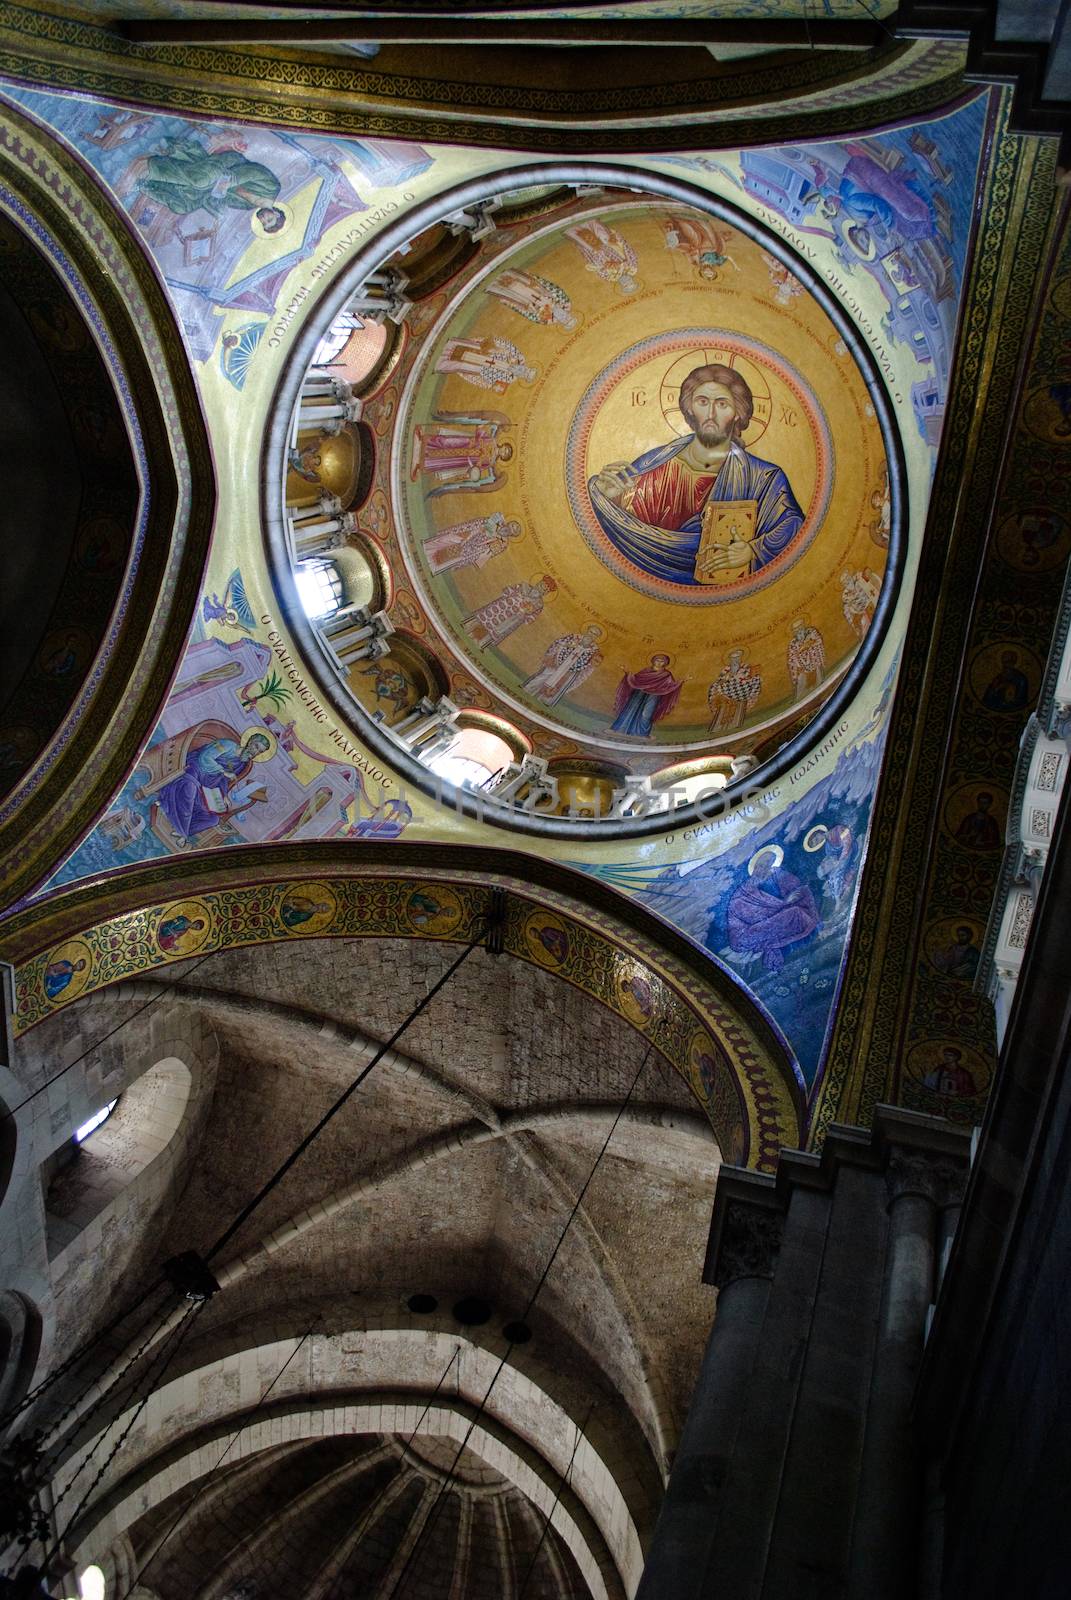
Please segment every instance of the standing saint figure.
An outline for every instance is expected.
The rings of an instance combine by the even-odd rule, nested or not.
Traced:
[[[865,638],[872,620],[881,586],[881,579],[868,567],[854,573],[846,571],[841,573],[842,596],[842,608],[846,620],[859,639]]]
[[[546,706],[554,705],[586,679],[603,659],[598,643],[602,636],[602,628],[593,624],[587,626],[582,633],[561,636],[553,642],[546,652],[540,669],[526,680],[523,686]]]
[[[674,678],[669,669],[671,658],[668,654],[656,654],[651,658],[649,667],[633,673],[625,672],[617,690],[612,731],[644,738],[651,737],[654,724],[669,715],[677,704],[684,683]]]
[[[503,394],[515,379],[531,383],[537,375],[536,370],[528,365],[522,351],[512,342],[503,338],[470,336],[449,339],[434,368],[442,374],[456,374],[475,386]]]
[[[808,691],[819,686],[824,675],[826,663],[823,638],[819,630],[802,619],[797,619],[792,626],[793,630],[787,648],[788,671],[794,687],[796,701],[801,700]]]
[[[427,498],[460,491],[488,492],[501,486],[508,475],[498,469],[513,458],[512,442],[498,437],[512,426],[504,413],[489,411],[469,414],[435,411],[433,429],[418,425],[413,429],[413,459],[409,479],[415,482],[422,471],[438,479],[437,485],[428,491]]]
[[[556,592],[557,586],[552,576],[544,575],[532,583],[509,584],[496,598],[466,616],[463,620],[463,625],[474,643],[482,650],[491,644],[499,644],[513,632],[532,621],[542,613],[545,598]]]
[[[702,279],[713,282],[717,277],[719,268],[727,264],[737,267],[737,263],[725,252],[731,234],[730,229],[719,229],[710,218],[697,212],[693,214],[671,214],[663,219],[666,248],[675,251],[679,251],[689,259]]]
[[[527,320],[542,325],[557,323],[567,329],[575,328],[577,319],[572,311],[570,297],[560,286],[538,275],[510,267],[488,285],[488,292]]]
[[[968,1067],[963,1064],[963,1052],[958,1046],[946,1045],[940,1050],[940,1060],[933,1064],[921,1080],[924,1086],[944,1095],[972,1095],[978,1093],[974,1078]]]
[[[518,538],[522,532],[520,521],[507,520],[502,512],[497,511],[486,517],[477,518],[437,531],[422,543],[431,572],[438,573],[468,567],[482,567],[493,558],[506,550],[510,540]]]
[[[760,570],[789,547],[805,519],[783,469],[748,452],[738,440],[753,418],[754,402],[750,386],[737,370],[717,363],[692,369],[680,387],[679,408],[692,433],[644,452],[632,462],[612,463],[588,480],[592,508],[611,543],[635,566],[659,579],[682,585],[726,581]],[[730,528],[728,540],[705,549],[701,571],[697,569],[704,524],[711,506],[724,505]]]
[[[87,959],[79,958],[73,963],[67,959],[61,959],[50,963],[44,968],[43,981],[46,994],[50,999],[54,999],[70,985],[75,977],[87,968]]]
[[[1023,711],[1029,703],[1030,694],[1028,678],[1018,665],[1018,652],[1006,649],[1001,656],[1001,669],[991,680],[982,694],[982,703],[989,711]]]
[[[183,912],[162,921],[157,931],[157,940],[160,948],[167,952],[178,951],[184,936],[188,933],[197,933],[203,931],[208,925],[204,918],[189,919]]]
[[[762,255],[777,301],[782,305],[788,305],[791,299],[803,293],[803,285],[779,260],[764,251]]]
[[[716,733],[728,732],[739,728],[758,700],[762,689],[762,678],[758,668],[750,666],[745,650],[735,649],[729,652],[727,662],[708,690],[708,707],[711,713],[709,731]]]
[[[836,906],[842,902],[854,879],[855,867],[856,845],[851,828],[848,824],[835,824],[828,829],[824,844],[822,858],[817,868],[817,875],[822,884],[827,898]]]
[[[637,287],[638,261],[634,250],[620,232],[595,218],[565,230],[565,236],[575,244],[584,258],[586,270],[593,272],[606,282],[614,284],[624,293],[632,293]]]

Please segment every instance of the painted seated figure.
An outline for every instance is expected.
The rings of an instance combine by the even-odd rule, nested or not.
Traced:
[[[152,829],[170,850],[188,848],[194,844],[220,842],[230,831],[227,824],[242,811],[268,798],[263,787],[250,788],[246,782],[255,762],[267,760],[277,746],[273,735],[259,727],[246,730],[241,736],[227,724],[209,719],[151,746],[142,758],[141,769],[148,769],[149,778],[134,791],[135,801],[153,797],[149,818]]]

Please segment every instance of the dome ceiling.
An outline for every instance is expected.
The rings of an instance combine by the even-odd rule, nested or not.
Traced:
[[[398,550],[390,553],[404,618],[444,662],[456,701],[504,715],[542,753],[599,756],[641,772],[702,754],[770,753],[834,688],[865,638],[884,575],[891,520],[887,455],[864,375],[825,309],[773,251],[737,224],[682,205],[602,193],[493,231],[446,291],[415,309],[416,331],[386,389],[370,400],[365,414],[379,433],[389,417],[390,498]],[[872,247],[859,228],[856,249]]]
[[[262,1451],[231,1467],[225,1477],[226,1517],[217,1504],[191,1506],[180,1547],[168,1550],[168,1560],[146,1562],[146,1555],[174,1523],[175,1507],[171,1498],[138,1521],[130,1533],[140,1564],[151,1565],[151,1584],[162,1600],[186,1600],[194,1592],[207,1600],[259,1600],[271,1593],[314,1594],[325,1600],[351,1600],[352,1596],[418,1593],[429,1600],[448,1600],[457,1594],[494,1600],[523,1588],[530,1600],[591,1596],[566,1542],[529,1500],[470,1449],[460,1450],[452,1440],[429,1434],[413,1440],[362,1433],[329,1437]]]

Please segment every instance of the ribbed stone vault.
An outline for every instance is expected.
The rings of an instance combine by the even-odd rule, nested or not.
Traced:
[[[622,1020],[548,971],[478,950],[212,1265],[223,1291],[204,1308],[137,1419],[126,1397],[63,1425],[57,1492],[106,1422],[133,1420],[130,1436],[71,1537],[79,1563],[101,1560],[122,1591],[151,1557],[137,1600],[256,1600],[270,1592],[327,1600],[359,1595],[385,1600],[411,1546],[418,1551],[398,1597],[586,1596],[618,1600],[635,1586],[714,1308],[700,1275],[720,1152],[680,1076]],[[119,1094],[113,1143],[129,1158],[130,1181],[56,1259],[46,1337],[60,1358],[183,1249],[205,1251],[454,958],[454,948],[425,940],[320,940],[218,953],[194,972],[180,967],[87,997],[26,1036],[27,1074],[80,1058],[63,1080],[72,1118]],[[173,1138],[137,1123],[138,1095],[123,1093],[163,1060],[184,1065],[193,1087]],[[444,1466],[463,1442],[467,1453],[431,1521]],[[457,1308],[467,1296],[484,1300],[487,1315],[473,1324]],[[510,1323],[523,1316],[531,1338],[511,1345]],[[59,1386],[53,1414],[75,1396],[75,1385]]]
[[[269,1600],[281,1594],[312,1600],[349,1600],[355,1596],[389,1596],[396,1585],[399,1595],[429,1600],[498,1600],[523,1593],[526,1600],[586,1600],[589,1591],[565,1542],[516,1488],[467,1447],[449,1475],[458,1448],[450,1439],[422,1435],[410,1444],[389,1435],[326,1438],[267,1450],[219,1472],[210,1494],[171,1496],[135,1524],[128,1534],[136,1561],[144,1561],[188,1503],[180,1547],[169,1541],[166,1555],[145,1574],[162,1600]]]

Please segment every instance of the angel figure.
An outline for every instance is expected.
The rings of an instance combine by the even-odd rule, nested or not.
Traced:
[[[240,569],[235,568],[228,580],[222,599],[215,592],[203,597],[202,611],[204,620],[240,629],[252,636],[255,630],[255,618],[247,597]]]

